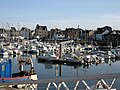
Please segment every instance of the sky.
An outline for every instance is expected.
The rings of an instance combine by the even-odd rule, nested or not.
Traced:
[[[8,28],[6,27],[9,26],[14,26],[17,28],[24,26],[34,30],[37,24],[48,27],[48,29],[55,28],[65,29],[66,28],[77,28],[78,26],[83,29],[97,29],[98,27],[102,27],[107,25],[112,27],[114,29],[120,29],[120,0],[1,0],[0,3],[0,27]]]

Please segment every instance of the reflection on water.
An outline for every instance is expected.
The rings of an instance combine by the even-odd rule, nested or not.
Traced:
[[[93,63],[86,65],[78,65],[80,66],[73,65],[75,66],[71,65],[60,65],[56,64],[44,63],[39,63],[38,59],[37,61],[35,57],[34,59],[33,57],[34,63],[36,63],[35,67],[37,71],[39,79],[53,78],[64,77],[64,78],[67,77],[72,77],[83,76],[96,75],[101,74],[112,73],[116,73],[120,72],[119,67],[120,69],[120,62],[118,58],[118,60],[112,59],[114,60],[105,60],[105,62],[97,63]],[[115,85],[113,86],[117,88],[117,90],[119,90],[120,89],[119,86],[120,81],[116,81]],[[94,80],[90,81],[91,86],[92,85],[96,83],[96,81],[92,81]],[[106,81],[109,83],[111,83],[111,81]],[[80,87],[84,88],[83,86]]]
[[[94,63],[87,65],[74,66],[72,65],[60,65],[56,64],[44,63],[39,63],[38,60],[37,61],[35,54],[34,56],[30,56],[32,59],[34,64],[35,70],[38,76],[38,79],[47,79],[51,78],[66,77],[73,77],[82,76],[95,75],[103,73],[105,74],[108,73],[116,73],[120,72],[119,67],[120,69],[120,63],[119,59],[117,60],[113,59],[115,60],[106,60],[105,62],[99,63]],[[13,63],[12,69],[13,73],[14,73],[18,72],[19,68],[18,66],[18,62],[19,56],[15,56],[17,57],[8,57],[12,59],[12,65]],[[26,66],[23,68],[27,70],[29,68]],[[26,56],[21,56],[24,58],[26,58]],[[116,87],[118,84],[117,82]]]
[[[77,76],[92,75],[94,75],[104,73],[115,73],[120,72],[119,70],[120,66],[120,62],[119,58],[118,60],[113,59],[111,60],[105,60],[105,62],[99,63],[91,63],[87,65],[77,65],[79,66],[73,65],[69,65],[71,64],[67,65],[68,64],[63,65],[54,64],[46,63],[39,63],[39,62],[36,58],[36,56],[31,56],[33,60],[35,68],[37,72],[40,79],[42,79],[42,77],[47,78],[62,77]]]
[[[72,65],[60,65],[56,64],[58,65],[46,63],[40,63],[35,59],[37,58],[33,58],[35,65],[36,63],[35,67],[39,76],[40,79],[45,78],[54,78],[59,76],[60,77],[78,76],[91,75],[94,75],[104,73],[115,73],[119,72],[119,69],[120,65],[119,67],[120,63],[119,60],[106,60],[105,62],[101,63],[97,64],[99,63],[95,63],[87,65],[74,66]]]

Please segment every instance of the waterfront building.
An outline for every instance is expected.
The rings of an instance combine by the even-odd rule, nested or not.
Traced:
[[[120,42],[119,43],[120,37],[120,31],[118,30],[114,30],[110,33],[112,45],[114,46],[118,46]]]
[[[4,34],[5,30],[4,28],[0,28],[0,41],[4,41],[4,40],[6,36],[6,35],[5,32]]]
[[[50,39],[55,40],[63,40],[65,38],[65,34],[63,30],[56,28],[55,29],[51,29],[50,34]]]
[[[30,38],[30,34],[31,30],[26,27],[22,27],[20,32],[20,36],[24,37],[24,39],[28,40]]]
[[[8,32],[8,34],[9,38],[8,38],[10,42],[18,41],[17,40],[18,38],[17,37],[19,36],[17,31],[15,27],[11,27],[11,28]]]
[[[72,28],[66,28],[65,31],[65,37],[68,39],[74,39],[74,40],[78,38],[80,38],[80,34],[82,29],[76,28],[78,29]]]
[[[48,33],[47,26],[40,26],[38,23],[35,29],[34,39],[35,38],[40,39],[44,39],[48,37]]]
[[[99,43],[101,45],[109,45],[110,43],[110,32],[112,32],[112,28],[108,26],[104,26],[106,27],[98,28],[97,27],[97,31],[95,33],[95,42],[96,40],[98,44]]]

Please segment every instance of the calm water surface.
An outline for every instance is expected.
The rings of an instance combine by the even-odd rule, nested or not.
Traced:
[[[35,55],[33,55],[32,57],[31,55],[34,64],[35,70],[38,76],[38,79],[46,79],[55,78],[62,77],[66,78],[67,77],[71,77],[84,76],[95,75],[105,73],[103,74],[110,73],[119,73],[120,71],[120,61],[118,60],[112,60],[111,62],[98,64],[99,65],[92,64],[91,66],[87,67],[80,66],[76,66],[60,65],[56,64],[56,65],[51,64],[39,63],[38,60],[37,60]],[[18,72],[19,68],[18,65],[18,61],[17,61],[19,57],[14,57],[14,58],[11,57],[12,60],[13,58],[13,68],[12,66],[13,72],[13,73]],[[114,86],[115,88],[116,86],[117,90],[120,90],[120,80],[117,80]],[[28,66],[26,66],[23,68],[27,70],[28,68]],[[25,56],[24,58],[26,58]],[[40,90],[42,90],[41,88]]]

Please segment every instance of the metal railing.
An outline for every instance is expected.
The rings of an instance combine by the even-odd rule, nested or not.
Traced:
[[[35,89],[33,84],[40,84],[38,85],[43,84],[47,84],[46,89],[44,90],[48,90],[52,87],[51,86],[55,88],[55,90],[61,90],[61,87],[65,89],[63,90],[78,90],[78,87],[81,81],[82,83],[85,87],[85,90],[96,90],[98,85],[102,83],[106,89],[104,90],[111,90],[111,89],[113,86],[116,80],[120,78],[120,73],[112,73],[108,74],[103,74],[95,75],[87,76],[75,77],[63,78],[59,78],[49,79],[35,80],[23,81],[8,83],[10,82],[6,83],[0,83],[0,86],[7,85],[5,86],[13,85],[17,85],[24,84],[32,86],[34,89],[34,90],[38,90],[36,88]],[[92,88],[88,85],[89,84],[85,82],[88,80],[95,80],[97,81],[94,86],[94,88]],[[74,82],[75,84],[72,89],[70,88],[68,87],[70,86],[66,84],[70,82]],[[104,80],[106,79],[112,79],[112,83],[108,85],[106,81]],[[40,90],[42,90],[41,88]]]

